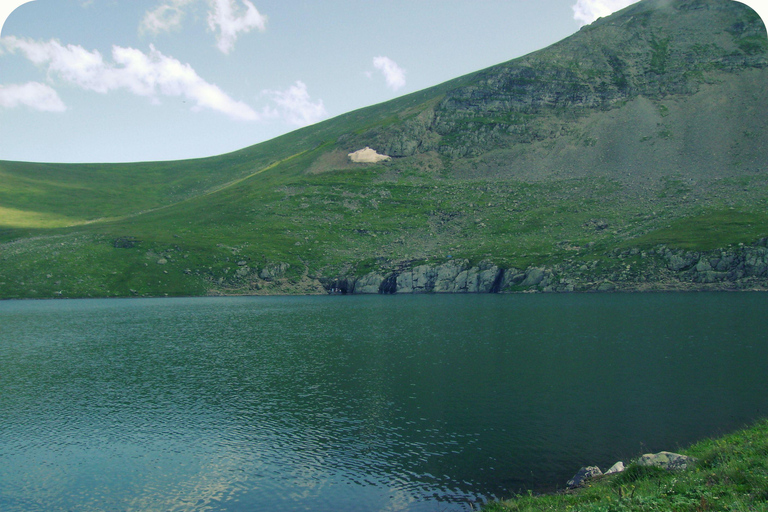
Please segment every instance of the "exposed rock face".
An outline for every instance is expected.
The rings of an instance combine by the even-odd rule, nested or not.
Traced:
[[[638,461],[638,465],[643,466],[651,466],[660,467],[664,469],[672,471],[677,470],[684,470],[696,462],[695,458],[671,452],[663,451],[655,454],[644,454]]]
[[[375,273],[371,273],[357,280],[353,288],[353,293],[366,294],[378,293],[384,280],[384,277]]]
[[[675,250],[662,246],[646,251],[631,249],[606,253],[604,260],[589,262],[564,262],[548,267],[535,266],[524,270],[513,268],[502,268],[487,260],[474,265],[465,259],[453,259],[437,265],[423,264],[411,267],[405,263],[393,270],[381,270],[358,277],[343,276],[327,282],[327,288],[334,287],[345,293],[419,294],[424,293],[491,293],[521,291],[557,292],[588,291],[604,292],[646,290],[720,290],[768,289],[768,237],[750,246],[741,246],[702,252]]]
[[[397,271],[385,276],[375,272],[370,273],[358,279],[352,288],[353,293],[382,293],[386,294],[403,293],[410,294],[431,293],[494,293],[501,290],[505,273],[503,269],[489,262],[482,262],[476,266],[470,266],[468,260],[452,260],[435,267],[428,265],[421,265]]]
[[[490,151],[516,146],[516,152],[504,156],[502,167],[514,168],[509,159],[521,158],[520,165],[531,163],[522,157],[515,157],[523,145],[569,137],[574,118],[619,108],[639,98],[656,101],[675,95],[682,98],[696,95],[709,83],[747,69],[759,70],[766,67],[765,47],[758,41],[765,35],[761,19],[740,3],[717,0],[698,0],[694,2],[653,0],[638,3],[624,11],[623,15],[604,18],[584,28],[570,38],[550,47],[546,54],[537,52],[520,59],[483,70],[464,83],[448,91],[441,100],[415,115],[403,116],[399,121],[370,129],[361,135],[358,143],[372,145],[393,156],[402,157],[433,151],[446,157],[458,159],[479,157]],[[601,137],[593,135],[594,141],[586,143],[604,151],[608,149]],[[690,154],[710,154],[705,147],[698,147]],[[605,229],[608,223],[597,221],[594,226],[597,230]],[[680,161],[665,169],[679,172]],[[729,27],[714,32],[711,27]],[[585,159],[579,165],[589,165]]]
[[[269,281],[282,277],[290,266],[288,263],[280,262],[278,263],[272,263],[267,265],[263,268],[259,274],[259,277],[264,280]]]

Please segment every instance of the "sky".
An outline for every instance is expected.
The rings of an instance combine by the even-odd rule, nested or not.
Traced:
[[[584,25],[634,2],[628,0],[69,0],[0,0],[0,160],[51,162],[125,162],[184,159],[211,156],[237,150],[337,115],[398,97],[538,50],[569,36]],[[768,0],[744,0],[766,19]]]

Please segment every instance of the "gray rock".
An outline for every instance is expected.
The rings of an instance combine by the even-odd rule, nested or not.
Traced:
[[[522,286],[527,287],[539,285],[543,281],[545,277],[545,270],[538,268],[533,268],[526,271],[526,276],[524,280],[519,284]]]
[[[434,285],[434,292],[443,293],[448,293],[456,291],[457,285],[457,277],[465,268],[468,262],[465,260],[452,260],[440,265],[437,269],[437,274]]]
[[[683,253],[672,253],[671,251],[667,253],[668,261],[667,266],[669,270],[676,271],[685,271],[690,269],[698,263],[698,254],[685,252]]]
[[[695,458],[671,452],[663,451],[655,454],[645,454],[641,456],[637,463],[641,466],[651,466],[660,467],[667,470],[682,470],[687,468],[696,462]]]
[[[500,277],[502,277],[502,271],[497,266],[487,262],[481,262],[477,278],[477,292],[482,293],[489,293],[497,291],[500,285]]]
[[[437,276],[437,271],[428,265],[421,265],[413,268],[413,293],[428,293],[433,291],[435,280]]]
[[[290,266],[290,264],[282,262],[268,264],[264,267],[259,274],[260,278],[268,281],[282,277]]]
[[[465,293],[468,291],[468,276],[469,270],[464,270],[458,274],[455,281],[454,288],[454,292]]]
[[[396,279],[396,293],[413,293],[413,275],[412,271],[407,271],[398,275]]]
[[[355,282],[354,293],[361,294],[375,294],[379,293],[380,287],[385,278],[377,273],[369,273]]]
[[[623,472],[625,470],[625,466],[623,462],[619,461],[609,468],[604,474],[607,475]]]
[[[598,291],[614,291],[616,287],[615,288],[615,284],[608,281],[607,281],[600,283],[600,284],[597,288]]]
[[[586,482],[588,480],[596,476],[602,475],[601,470],[596,466],[591,466],[587,467],[582,467],[574,476],[574,477],[567,482],[566,486],[570,489],[583,486]]]

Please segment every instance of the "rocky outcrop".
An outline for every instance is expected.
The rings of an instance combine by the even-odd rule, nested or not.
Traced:
[[[671,471],[678,471],[687,469],[697,462],[695,458],[671,452],[664,451],[654,454],[643,454],[636,462],[637,466],[656,467]],[[604,473],[596,466],[581,467],[577,473],[565,484],[568,489],[574,489],[587,485],[588,481],[594,478],[623,472],[626,468],[623,462],[619,461]]]
[[[714,79],[706,75],[715,72],[722,74],[766,67],[765,49],[757,41],[765,35],[761,20],[737,1],[724,6],[717,2],[702,0],[696,9],[690,9],[687,2],[644,2],[627,9],[623,14],[605,18],[586,27],[570,38],[552,46],[546,54],[539,52],[479,72],[464,84],[448,91],[440,101],[415,116],[403,116],[395,122],[364,132],[361,138],[389,155],[401,157],[434,150],[451,158],[474,157],[492,149],[560,137],[570,118],[591,112],[610,110],[638,97],[662,99],[671,95],[688,96],[696,94],[707,81]],[[668,28],[671,13],[676,23],[673,37],[659,37],[648,26]],[[712,26],[725,26],[729,29],[713,33]]]
[[[260,278],[266,281],[271,281],[283,277],[290,266],[290,264],[282,262],[276,263],[271,263],[267,265],[263,268],[259,274]]]
[[[371,272],[354,281],[353,285],[347,287],[347,293],[363,294],[374,293],[390,294],[451,293],[495,293],[500,291],[504,284],[505,271],[492,263],[485,261],[471,267],[468,260],[459,260],[450,260],[438,266],[433,266],[424,264],[413,267],[400,269],[383,276],[380,272]],[[349,283],[349,278],[334,281]]]
[[[661,245],[649,250],[633,249],[616,250],[601,254],[599,259],[572,259],[550,266],[532,266],[524,270],[513,268],[502,268],[490,261],[471,264],[467,259],[452,259],[440,264],[422,264],[413,266],[407,263],[394,263],[387,269],[382,269],[357,277],[344,276],[325,282],[326,289],[358,294],[487,293],[531,291],[536,292],[566,292],[589,291],[597,292],[675,290],[768,290],[768,237],[749,246],[741,245],[709,251],[689,251],[674,249]]]

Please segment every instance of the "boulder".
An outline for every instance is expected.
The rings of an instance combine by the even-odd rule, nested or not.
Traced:
[[[681,470],[686,469],[697,461],[694,458],[671,452],[663,451],[655,454],[645,454],[641,456],[637,463],[641,466],[649,466],[660,467],[667,470]]]
[[[679,252],[670,252],[667,255],[667,265],[668,269],[676,272],[679,271],[687,271],[696,265],[699,260],[699,256],[697,253]]]
[[[614,283],[607,281],[603,281],[605,282],[600,283],[597,288],[598,291],[615,291],[616,288]]]
[[[590,466],[588,467],[583,467],[575,474],[573,478],[568,481],[566,485],[569,489],[571,489],[583,486],[586,482],[588,480],[596,476],[602,475],[601,470],[596,466]]]
[[[625,466],[623,462],[619,461],[609,468],[604,474],[607,475],[623,472],[625,470]]]
[[[452,260],[440,265],[437,269],[437,274],[434,287],[434,292],[443,293],[448,292],[463,291],[457,281],[458,276],[464,271],[467,264],[468,264],[467,260]],[[464,280],[464,288],[466,288],[466,280]]]
[[[267,265],[263,268],[259,274],[259,276],[261,279],[269,281],[278,278],[283,277],[286,271],[290,266],[290,264],[282,262],[277,263],[272,263]]]
[[[545,270],[538,268],[533,268],[526,271],[526,275],[524,280],[520,284],[521,286],[526,287],[539,285],[543,281],[545,277]]]

